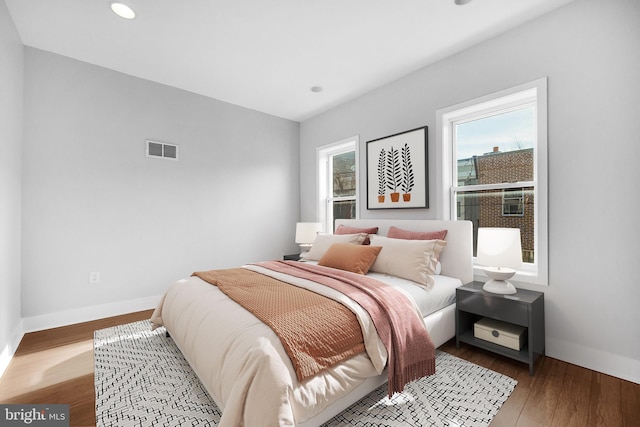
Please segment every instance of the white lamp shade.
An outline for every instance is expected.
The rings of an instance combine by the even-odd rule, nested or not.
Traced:
[[[520,229],[516,228],[479,228],[477,242],[477,256],[476,260],[477,264],[491,267],[504,268],[512,268],[516,269],[522,267],[522,255]]]
[[[314,222],[298,222],[296,225],[295,243],[300,244],[308,245],[313,243],[318,233],[322,231],[322,224]]]

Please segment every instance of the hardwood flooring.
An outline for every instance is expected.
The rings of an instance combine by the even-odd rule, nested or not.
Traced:
[[[93,343],[93,331],[100,329],[150,318],[152,310],[148,310],[84,323],[25,334],[12,360],[0,381],[0,403],[9,404],[17,403],[44,404],[70,404],[70,426],[95,426],[95,405]]]
[[[534,376],[529,375],[527,365],[466,345],[456,350],[455,341],[451,340],[439,348],[446,352],[517,379],[519,384],[492,422],[490,427],[573,427],[608,426],[615,427],[638,426],[640,421],[640,385],[599,373],[548,357],[540,358],[536,363]],[[95,426],[95,402],[93,360],[93,330],[150,318],[150,310],[85,323],[26,334],[9,366],[0,381],[0,403],[38,403],[49,404],[62,403],[70,405],[70,426]]]
[[[528,365],[467,345],[461,345],[460,349],[456,349],[455,340],[451,340],[440,347],[441,350],[516,379],[518,384],[512,394],[491,423],[491,427],[527,427],[531,426],[568,427],[589,427],[593,426],[628,427],[640,425],[640,385],[548,357],[539,358],[536,362],[534,376],[529,376]]]

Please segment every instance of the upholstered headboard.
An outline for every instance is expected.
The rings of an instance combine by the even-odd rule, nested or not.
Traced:
[[[335,221],[336,227],[341,224],[352,227],[378,227],[378,235],[386,236],[391,225],[402,229],[414,231],[431,231],[448,230],[446,237],[447,245],[440,257],[440,261],[442,268],[441,275],[459,278],[463,284],[473,281],[473,266],[472,262],[473,252],[472,223],[468,221],[422,220],[405,220],[375,219],[365,220],[339,219]]]

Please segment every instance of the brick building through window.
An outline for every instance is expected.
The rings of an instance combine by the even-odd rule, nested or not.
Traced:
[[[459,220],[468,220],[474,223],[474,231],[481,227],[496,227],[517,228],[521,229],[521,236],[524,262],[534,262],[534,187],[521,187],[498,190],[485,190],[459,193],[457,200],[457,212]],[[493,151],[485,154],[465,159],[458,160],[458,186],[462,186],[502,183],[509,183],[533,181],[533,169],[534,161],[532,148],[503,152],[496,146]]]

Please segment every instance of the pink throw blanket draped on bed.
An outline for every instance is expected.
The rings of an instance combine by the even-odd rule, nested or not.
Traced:
[[[407,296],[392,287],[366,276],[320,266],[292,261],[268,261],[255,264],[274,271],[313,281],[332,288],[341,292],[361,305],[370,315],[378,333],[388,352],[388,395],[403,391],[405,384],[416,379],[435,373],[435,348],[422,319]]]

